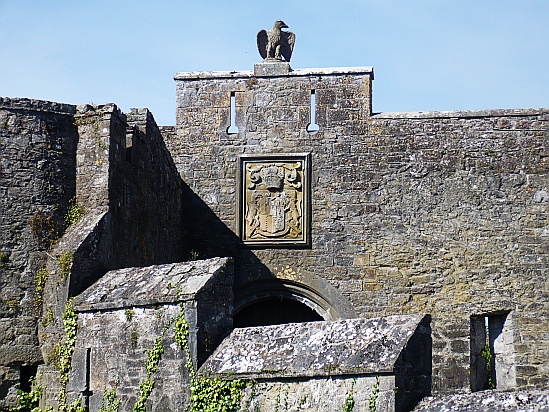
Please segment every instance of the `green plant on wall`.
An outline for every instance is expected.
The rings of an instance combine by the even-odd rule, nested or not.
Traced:
[[[142,381],[139,385],[140,390],[138,400],[134,405],[132,411],[135,412],[146,412],[146,402],[150,395],[154,386],[154,380],[151,379],[153,373],[157,371],[157,366],[164,352],[162,344],[162,336],[158,336],[151,349],[147,353],[147,358],[145,364],[147,375],[146,379]]]
[[[85,213],[83,209],[77,202],[76,196],[70,200],[66,213],[64,217],[65,224],[68,226],[72,225],[80,221],[84,217]]]
[[[118,412],[121,401],[121,399],[116,397],[116,386],[110,389],[105,388],[103,391],[102,398],[101,406],[98,412]]]
[[[64,313],[62,314],[63,328],[65,334],[65,338],[57,347],[57,353],[58,357],[56,366],[60,376],[60,386],[57,398],[58,402],[58,409],[60,412],[71,411],[78,411],[81,406],[77,400],[67,406],[66,387],[68,382],[71,365],[73,351],[75,346],[78,327],[78,320],[77,315],[74,311],[72,306],[73,302],[73,298],[71,298],[66,302]]]
[[[134,314],[134,310],[129,308],[124,309],[124,312],[126,319],[127,322],[131,322],[133,318]]]
[[[40,314],[43,301],[43,294],[45,285],[49,274],[46,268],[42,266],[35,275],[34,279],[35,283],[34,301],[34,305],[36,313]]]
[[[3,251],[0,251],[0,268],[4,267],[9,261],[9,257],[7,253]]]
[[[485,389],[495,389],[495,385],[492,379],[491,367],[491,363],[493,356],[489,343],[486,343],[482,351],[481,352],[481,356],[485,359],[486,363],[486,370],[487,378],[485,386]]]
[[[377,375],[370,395],[368,399],[368,404],[369,412],[376,412],[377,408],[377,401],[379,394],[379,378]]]
[[[347,395],[343,409],[343,412],[351,412],[354,408],[355,404],[354,395],[354,389],[356,382],[356,378],[353,378],[350,389],[349,390],[347,394]]]
[[[194,261],[198,260],[199,256],[199,253],[195,250],[191,250],[190,252],[189,259],[190,261]]]
[[[138,341],[139,335],[139,334],[137,330],[133,330],[130,334],[130,345],[131,349],[136,349]]]
[[[26,392],[20,389],[17,392],[17,407],[10,410],[10,412],[28,412],[26,411],[34,412],[40,412],[39,403],[40,398],[43,392],[43,387],[36,383],[35,378],[30,378],[31,388],[31,392]]]
[[[64,280],[67,279],[67,278],[69,274],[73,256],[71,252],[67,250],[65,251],[64,251],[60,254],[56,256],[56,261],[59,271],[59,277]]]
[[[189,372],[191,394],[190,398],[191,402],[190,409],[193,412],[199,412],[235,411],[240,409],[242,390],[246,387],[249,381],[237,379],[233,380],[224,380],[216,378],[204,377],[200,376],[196,373],[190,352],[188,341],[189,326],[184,315],[182,304],[180,314],[176,317],[174,327],[174,337],[180,349],[186,351],[187,361],[186,366]]]
[[[47,308],[45,316],[43,317],[41,322],[44,327],[46,327],[54,321],[54,317],[53,312],[51,308]]]
[[[29,224],[32,233],[35,239],[39,241],[45,247],[50,248],[55,242],[59,236],[59,232],[57,224],[52,215],[47,215],[37,210],[30,219]]]

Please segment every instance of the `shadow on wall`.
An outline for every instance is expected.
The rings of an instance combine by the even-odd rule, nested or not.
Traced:
[[[90,146],[98,153],[93,152],[102,161],[98,164],[109,164],[108,168],[88,173],[103,176],[101,189],[108,194],[108,201],[104,201],[103,206],[91,203],[89,216],[102,209],[103,215],[84,217],[90,222],[81,224],[81,234],[76,232],[70,248],[74,250],[73,269],[71,275],[69,296],[76,296],[90,286],[108,271],[128,267],[139,267],[184,261],[188,255],[186,223],[183,219],[182,206],[182,180],[152,114],[146,109],[132,109],[131,113],[123,115],[115,105],[90,109],[86,122],[103,121],[104,117],[111,119],[104,125],[109,131],[108,139],[99,149],[95,143],[96,133],[87,135],[82,131],[81,151],[89,156]],[[80,175],[81,187],[76,189],[81,197],[90,196],[90,192],[99,191]]]
[[[422,398],[431,394],[432,384],[432,354],[431,315],[426,315],[400,354],[394,368],[395,376],[395,411],[410,411],[417,405]]]
[[[216,257],[233,257],[235,272],[235,291],[234,313],[239,327],[320,320],[332,320],[357,317],[351,304],[338,290],[319,277],[306,274],[296,281],[280,280],[272,272],[246,244],[231,230],[227,226],[189,186],[183,183],[183,216],[189,217],[187,221],[191,253],[194,259],[206,259]],[[246,315],[238,316],[241,311],[245,312],[254,305],[260,310],[251,317]],[[295,310],[287,311],[283,303],[289,303]],[[274,305],[262,304],[262,302],[270,302]]]

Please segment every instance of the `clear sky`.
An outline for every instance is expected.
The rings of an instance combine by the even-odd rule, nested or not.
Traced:
[[[0,0],[0,96],[43,99],[74,104],[115,102],[124,112],[133,107],[149,107],[160,125],[170,125],[175,123],[175,84],[172,77],[177,71],[250,70],[261,61],[256,45],[256,34],[259,29],[270,28],[276,19],[282,19],[297,36],[291,64],[293,68],[373,66],[375,71],[373,106],[375,112],[549,107],[549,0],[331,0],[254,1],[114,0]]]

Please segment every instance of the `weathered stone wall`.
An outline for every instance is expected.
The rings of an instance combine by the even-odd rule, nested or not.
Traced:
[[[13,403],[16,385],[33,375],[38,364],[51,359],[61,329],[61,316],[67,297],[76,295],[108,271],[114,268],[185,260],[190,255],[186,245],[181,211],[182,203],[182,183],[151,114],[146,110],[134,110],[127,118],[115,105],[93,106],[74,106],[33,100],[0,98],[0,209],[1,213],[0,268],[0,408]],[[74,198],[85,214],[84,219],[68,228],[64,217]],[[57,258],[65,253],[69,272],[60,270]],[[38,345],[37,321],[40,317],[40,335],[42,354]]]
[[[181,348],[175,340],[175,323],[182,311],[188,326],[188,352],[195,368],[209,355],[205,342],[216,347],[232,326],[231,310],[232,294],[232,263],[227,259],[217,259],[160,265],[141,268],[127,268],[108,272],[101,280],[75,298],[74,306],[78,316],[78,329],[67,392],[69,402],[77,398],[87,399],[91,411],[98,411],[104,399],[104,391],[114,390],[122,411],[130,411],[139,398],[141,384],[148,379],[155,382],[147,403],[153,411],[184,411],[189,401],[190,389],[189,367],[186,348]],[[156,352],[159,360],[156,370],[147,377],[148,354],[160,337],[163,353]],[[47,404],[55,403],[55,391],[47,393]]]
[[[76,106],[25,99],[16,99],[0,98],[0,410],[14,400],[16,384],[25,379],[42,360],[36,335],[37,323],[41,311],[42,291],[35,281],[40,269],[45,263],[46,253],[50,246],[62,233],[65,227],[63,218],[70,200],[75,194],[76,146],[79,138],[72,117],[76,110]]]
[[[127,127],[125,144],[120,143],[124,150],[118,151],[115,158],[111,159],[112,175],[109,187],[114,223],[120,230],[114,229],[115,236],[114,240],[115,248],[120,251],[116,257],[115,267],[141,266],[182,261],[190,257],[186,237],[185,218],[182,214],[182,206],[183,196],[181,179],[166,147],[159,129],[151,112],[146,109],[133,109],[127,116]]]
[[[344,411],[345,405],[353,402],[353,411],[371,411],[370,405],[376,405],[376,412],[390,412],[399,411],[403,409],[395,409],[395,383],[394,376],[382,376],[377,378],[373,376],[359,376],[347,377],[323,377],[307,379],[282,379],[275,381],[269,381],[259,380],[244,391],[242,400],[243,406],[241,411],[306,411],[310,412],[323,411]]]
[[[157,390],[153,390],[148,403],[156,406],[155,410],[176,410],[188,402],[189,390],[189,382],[185,352],[178,348],[173,336],[173,329],[164,330],[164,326],[181,311],[179,305],[160,305],[154,309],[150,307],[132,307],[97,312],[85,312],[79,314],[79,332],[72,363],[73,367],[67,390],[70,402],[89,392],[89,400],[90,410],[99,411],[105,390],[115,389],[117,396],[121,401],[120,410],[131,411],[139,396],[139,384],[147,378],[145,365],[147,358],[147,351],[150,351],[158,337],[162,337],[163,354],[157,367],[157,372],[151,377]],[[86,365],[88,349],[90,353],[89,365]],[[86,372],[89,376],[89,382],[86,382]],[[54,398],[55,392],[49,397]]]
[[[517,387],[545,387],[549,378],[549,348],[548,240],[547,215],[549,179],[548,174],[549,110],[503,110],[472,112],[377,114],[369,116],[371,71],[295,71],[288,76],[254,77],[251,72],[213,73],[177,73],[177,136],[167,134],[167,143],[184,181],[198,195],[188,213],[210,209],[213,213],[194,214],[191,230],[194,248],[203,256],[228,255],[235,257],[236,306],[239,307],[239,292],[265,280],[276,279],[303,284],[330,300],[317,286],[323,279],[347,297],[361,317],[409,313],[432,313],[433,342],[433,391],[450,391],[469,386],[471,315],[507,313],[513,341],[503,356],[515,357]],[[310,152],[312,160],[312,247],[255,249],[241,244],[237,235],[237,196],[238,156],[242,154],[288,154]],[[308,133],[310,92],[315,89],[317,132]],[[237,134],[229,134],[231,93],[235,94]],[[211,240],[212,227],[219,235]]]

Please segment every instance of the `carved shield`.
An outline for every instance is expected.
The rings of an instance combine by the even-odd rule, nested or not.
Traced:
[[[305,154],[298,155],[272,156],[244,156],[240,157],[239,223],[240,235],[243,241],[248,244],[267,245],[306,245],[309,241],[309,183],[308,179],[309,167],[309,156]]]

